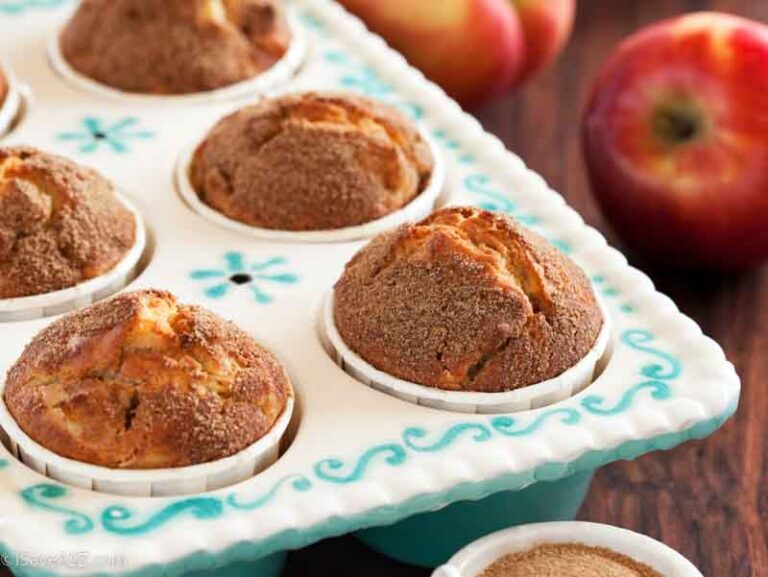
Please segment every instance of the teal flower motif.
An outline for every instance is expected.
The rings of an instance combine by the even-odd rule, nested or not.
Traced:
[[[304,25],[307,29],[312,30],[316,32],[325,32],[326,28],[325,24],[313,14],[309,12],[305,12],[300,14],[298,18],[299,22]]]
[[[596,288],[605,298],[620,298],[620,291],[615,287],[607,283],[607,280],[604,275],[599,274],[592,276],[592,281]],[[626,302],[622,302],[617,305],[620,311],[626,314],[630,314],[636,311],[636,306]]]
[[[433,136],[447,151],[452,152],[458,156],[458,161],[460,164],[469,165],[475,162],[474,156],[462,152],[461,145],[458,141],[451,137],[445,130],[440,129],[433,131]]]
[[[93,153],[104,147],[116,153],[122,154],[130,151],[129,142],[133,140],[149,139],[154,137],[154,132],[139,127],[139,120],[131,116],[125,117],[113,123],[109,123],[97,117],[87,116],[81,122],[81,130],[72,132],[62,132],[57,135],[57,139],[61,141],[79,143],[79,153]]]
[[[247,263],[243,254],[235,251],[229,251],[224,256],[225,264],[224,268],[195,270],[190,273],[190,279],[202,281],[214,281],[215,283],[205,288],[204,293],[208,298],[217,299],[223,298],[237,287],[246,287],[252,292],[257,304],[267,304],[273,301],[273,297],[262,289],[261,284],[268,283],[293,284],[299,282],[299,277],[291,273],[270,273],[269,269],[286,264],[286,259],[282,257],[273,257],[261,262]]]
[[[29,9],[52,9],[57,8],[65,4],[69,0],[0,0],[0,13],[9,14],[19,14],[25,12]]]
[[[393,86],[384,80],[375,69],[367,65],[352,61],[347,53],[339,50],[330,50],[324,54],[325,61],[341,69],[341,74],[338,81],[343,88],[361,93],[366,96],[385,100],[389,99],[391,105],[401,110],[415,120],[421,120],[425,114],[424,107],[416,103],[397,100],[398,96]]]
[[[492,186],[491,178],[485,174],[476,173],[468,175],[465,179],[464,185],[467,190],[472,193],[480,196],[482,200],[477,203],[479,207],[485,210],[503,212],[512,216],[522,224],[526,226],[534,226],[539,224],[540,220],[537,216],[522,213],[516,203],[509,197]]]

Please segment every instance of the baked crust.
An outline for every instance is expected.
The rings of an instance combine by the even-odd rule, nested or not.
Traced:
[[[138,469],[188,466],[223,458],[244,449],[267,433],[284,410],[292,389],[285,372],[274,356],[238,327],[201,308],[179,304],[171,293],[157,290],[145,290],[118,295],[55,321],[33,339],[8,373],[4,399],[11,414],[27,435],[53,452],[72,459],[105,467]]]
[[[78,165],[64,158],[29,147],[0,148],[0,298],[11,298],[41,294],[70,287],[105,273],[112,269],[134,245],[136,234],[136,223],[133,215],[117,198],[112,184],[95,171]]]
[[[9,91],[8,81],[2,69],[0,69],[0,108],[4,103]]]
[[[103,84],[128,92],[156,94],[183,94],[212,90],[252,78],[269,68],[285,54],[291,41],[291,34],[281,7],[276,0],[84,0],[61,34],[60,45],[63,56],[75,70]]]
[[[375,239],[352,258],[335,287],[334,314],[336,326],[345,343],[371,365],[398,378],[441,389],[492,392],[512,390],[556,377],[584,357],[594,344],[602,326],[602,315],[586,274],[550,244],[506,216],[472,208],[451,208],[438,211],[417,224],[409,224]]]
[[[201,200],[228,217],[257,227],[295,231],[334,229],[361,224],[384,216],[402,207],[423,191],[432,172],[433,160],[429,147],[412,124],[398,112],[372,100],[352,95],[312,92],[266,100],[238,111],[219,122],[195,152],[190,171],[190,179]]]

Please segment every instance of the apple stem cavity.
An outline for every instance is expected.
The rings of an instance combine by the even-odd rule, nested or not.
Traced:
[[[692,105],[669,105],[658,108],[652,116],[652,125],[654,133],[664,142],[675,145],[681,145],[696,139],[704,129],[701,112]]]

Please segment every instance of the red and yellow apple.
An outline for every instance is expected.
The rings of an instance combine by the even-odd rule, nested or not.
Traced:
[[[525,48],[523,68],[516,82],[520,82],[530,77],[549,66],[563,49],[569,37],[573,26],[575,14],[575,0],[512,0],[523,29]]]
[[[593,190],[608,220],[629,246],[646,257],[671,265],[731,271],[759,264],[768,257],[768,25],[721,13],[695,13],[651,25],[624,41],[600,72],[583,118],[583,150]]]
[[[339,0],[343,5],[362,18],[369,28],[383,37],[429,78],[440,85],[464,106],[474,106],[508,90],[551,62],[566,42],[573,23],[575,0]]]

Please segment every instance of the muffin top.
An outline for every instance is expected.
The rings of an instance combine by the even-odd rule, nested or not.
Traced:
[[[60,45],[63,56],[75,70],[103,84],[128,92],[155,94],[183,94],[211,90],[249,79],[269,68],[285,54],[291,39],[290,30],[277,0],[84,0],[61,34]]]
[[[538,235],[525,229],[509,217],[473,208],[451,208],[438,211],[419,223],[408,224],[376,238],[353,257],[334,289],[334,320],[340,336],[351,349],[376,368],[401,379],[441,389],[487,392],[508,391],[554,378],[578,362],[594,346],[604,320],[587,276],[572,262]]]
[[[433,160],[429,147],[412,124],[398,112],[370,99],[344,94],[305,93],[265,100],[236,112],[219,122],[195,152],[190,171],[191,182],[202,201],[228,217],[256,227],[296,231],[336,229],[365,223],[384,216],[402,207],[423,191],[432,172]]]
[[[117,198],[111,183],[96,172],[78,165],[64,158],[27,147],[0,148],[0,299],[36,295],[66,288],[108,272],[125,256],[135,243],[136,225],[134,216]]]
[[[8,93],[9,88],[7,79],[2,69],[0,67],[0,108],[4,103]]]
[[[662,577],[660,573],[645,564],[640,563],[629,557],[605,548],[576,544],[550,544],[546,543],[528,550],[508,555],[500,559],[484,570],[480,577],[644,577]]]
[[[154,289],[118,295],[55,321],[34,338],[8,373],[3,400],[18,424],[32,439],[59,455],[87,463],[115,468],[145,469],[186,466],[215,460],[237,453],[266,434],[283,411],[293,392],[285,371],[273,355],[236,326],[199,307],[179,304],[172,294]]]

